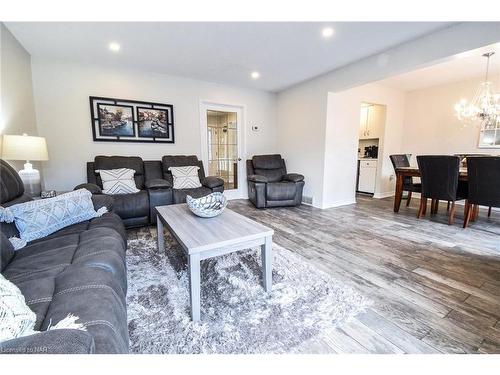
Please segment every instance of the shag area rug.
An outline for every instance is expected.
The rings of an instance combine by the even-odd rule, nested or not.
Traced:
[[[261,285],[261,262],[259,249],[251,249],[201,261],[201,322],[194,323],[190,319],[188,281],[185,257],[180,247],[170,235],[166,236],[166,254],[158,253],[155,240],[151,236],[129,240],[127,257],[128,275],[128,313],[131,353],[284,353],[291,352],[302,343],[340,324],[363,310],[370,304],[368,300],[349,287],[310,265],[301,257],[273,243],[273,291],[267,295]]]

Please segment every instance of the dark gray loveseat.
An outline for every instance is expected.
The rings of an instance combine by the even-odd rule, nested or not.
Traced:
[[[0,343],[0,353],[128,353],[128,339],[126,300],[127,284],[125,258],[126,246],[126,233],[121,219],[115,213],[107,213],[100,217],[70,226],[44,238],[31,242],[25,247],[15,252],[8,238],[18,233],[14,224],[1,223],[0,241],[0,270],[3,276],[18,286],[25,298],[28,305],[36,314],[37,319],[35,329],[43,332],[51,324],[55,324],[70,314],[78,316],[80,322],[86,326],[87,331],[69,329],[48,331],[7,341]],[[24,192],[23,185],[16,171],[0,159],[0,191],[1,205],[5,207],[31,200]],[[105,206],[112,209],[112,199],[105,196],[93,196],[95,209]]]
[[[96,170],[102,169],[106,170],[120,168],[127,168],[135,170],[134,178],[137,188],[141,190],[137,193],[112,195],[114,202],[114,211],[122,218],[126,228],[138,227],[156,223],[156,215],[155,206],[184,203],[188,194],[196,198],[215,192],[222,192],[224,188],[224,181],[217,177],[205,177],[203,163],[196,156],[174,155],[172,156],[164,156],[161,161],[144,161],[139,157],[113,156],[96,156],[93,162],[87,162],[87,183],[77,185],[75,189],[86,188],[94,195],[102,195],[102,182]],[[168,167],[199,166],[198,173],[202,187],[189,189],[173,189],[172,175]]]
[[[304,184],[304,175],[293,173],[287,173],[285,162],[279,154],[272,154],[270,155],[258,155],[247,161],[247,170],[248,190],[249,200],[258,208],[292,206],[297,206],[301,204]]]

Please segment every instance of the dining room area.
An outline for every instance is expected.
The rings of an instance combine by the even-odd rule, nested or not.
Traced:
[[[425,220],[450,226],[460,227],[464,230],[481,227],[495,229],[500,223],[500,42],[454,56],[432,65],[388,78],[374,83],[380,88],[391,91],[392,96],[399,98],[397,105],[387,105],[387,119],[380,143],[379,158],[380,171],[377,177],[374,198],[391,197],[393,212],[398,215],[413,215],[419,224]],[[500,236],[497,247],[500,252]]]
[[[463,209],[462,227],[467,228],[470,224],[478,221],[480,214],[489,222],[493,222],[492,215],[500,216],[500,156],[492,156],[484,154],[466,155],[420,155],[416,156],[417,166],[410,166],[411,155],[404,154],[390,155],[396,176],[396,183],[393,209],[396,214],[400,211],[402,201],[404,198],[406,207],[410,207],[412,199],[419,198],[418,209],[416,215],[418,219],[423,219],[427,214],[431,217],[438,215],[441,204],[449,226],[454,224],[457,211],[461,205]]]

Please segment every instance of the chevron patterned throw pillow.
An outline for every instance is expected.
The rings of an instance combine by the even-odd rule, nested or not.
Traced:
[[[140,191],[136,186],[134,178],[135,171],[133,169],[125,168],[119,168],[121,169],[101,170],[96,170],[96,172],[100,174],[102,180],[103,188],[103,193],[111,195],[116,194],[121,194],[136,193]]]
[[[169,170],[172,174],[173,178],[173,189],[183,189],[198,188],[202,186],[198,175],[199,166],[185,166],[183,167],[170,167]]]

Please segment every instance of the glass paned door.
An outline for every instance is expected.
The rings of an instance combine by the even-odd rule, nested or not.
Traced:
[[[238,116],[237,112],[210,110],[206,110],[207,126],[208,156],[208,175],[213,176],[218,176],[224,180],[224,186],[225,190],[233,190],[238,189]]]

